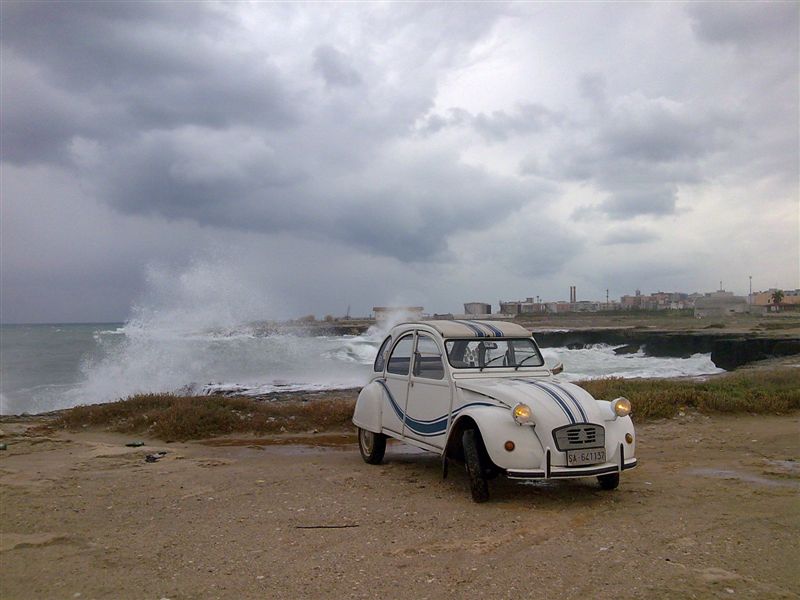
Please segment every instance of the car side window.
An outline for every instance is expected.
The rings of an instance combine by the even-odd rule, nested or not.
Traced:
[[[413,335],[409,334],[402,338],[396,345],[388,361],[387,372],[392,374],[407,375],[409,371],[413,346]]]
[[[385,364],[385,353],[391,341],[391,335],[384,340],[379,349],[378,353],[374,362],[374,368],[373,366],[375,372],[382,372],[384,368]]]
[[[440,380],[444,378],[444,368],[442,358],[442,354],[433,338],[424,334],[418,334],[417,351],[414,364],[414,374],[416,377]]]

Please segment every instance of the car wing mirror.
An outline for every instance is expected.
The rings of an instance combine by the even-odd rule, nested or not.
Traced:
[[[563,363],[559,362],[554,366],[550,369],[551,373],[555,375],[562,373],[564,369]]]

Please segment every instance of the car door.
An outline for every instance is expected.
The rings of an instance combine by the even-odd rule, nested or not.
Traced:
[[[409,383],[405,422],[404,435],[439,448],[444,448],[451,404],[451,389],[446,376],[442,349],[431,335],[418,331],[411,377]]]
[[[408,333],[397,341],[392,350],[386,365],[385,378],[382,382],[386,392],[388,406],[384,406],[382,413],[382,423],[384,428],[401,436],[403,435],[404,416],[407,399],[409,380],[409,375],[414,345],[414,338],[413,333]]]

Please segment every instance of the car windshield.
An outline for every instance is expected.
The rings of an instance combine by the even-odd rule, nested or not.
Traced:
[[[507,339],[473,339],[448,340],[445,344],[449,362],[453,368],[470,368],[539,367],[543,365],[544,361],[538,349],[531,338]]]

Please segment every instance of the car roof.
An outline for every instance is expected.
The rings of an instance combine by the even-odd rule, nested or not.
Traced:
[[[458,338],[525,337],[531,337],[531,332],[518,324],[504,321],[466,320],[432,320],[399,324],[394,328],[411,329],[416,325],[429,326],[438,332],[443,338]]]

